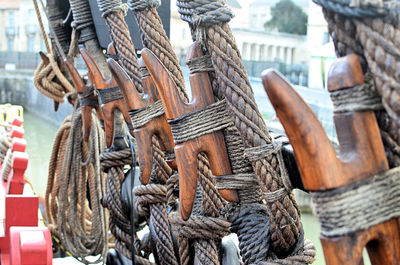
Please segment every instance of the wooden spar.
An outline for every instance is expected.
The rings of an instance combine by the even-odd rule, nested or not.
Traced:
[[[95,109],[98,116],[100,120],[104,121],[102,113],[98,105],[82,105],[82,102],[80,107],[82,115],[82,121],[83,135],[84,141],[88,141],[90,134],[92,122],[92,109]],[[72,63],[65,58],[64,63],[68,71],[76,89],[78,93],[83,93],[92,88],[93,86],[92,78],[90,74],[88,76],[88,81],[86,85],[78,71]],[[88,98],[93,100],[97,102],[99,98],[93,92]]]
[[[140,170],[140,179],[143,184],[148,184],[149,181],[153,163],[153,155],[152,138],[154,134],[160,139],[161,149],[165,151],[173,150],[175,145],[172,137],[171,130],[166,119],[165,114],[164,114],[154,118],[139,128],[135,128],[133,132],[136,141],[138,158]],[[151,76],[145,77],[142,80],[144,90],[143,93],[139,93],[128,75],[116,61],[112,59],[108,59],[107,62],[111,72],[121,90],[131,112],[132,111],[139,111],[155,103],[159,98],[154,82]],[[168,161],[170,166],[174,166],[174,161]],[[141,59],[139,62],[144,66],[144,64]]]
[[[263,85],[283,125],[293,147],[296,159],[303,181],[305,189],[311,191],[320,191],[342,187],[371,177],[388,170],[388,165],[375,115],[373,111],[335,113],[334,118],[340,146],[340,152],[338,157],[321,125],[312,111],[295,91],[279,74],[272,70],[263,72]],[[366,246],[372,265],[382,265],[397,264],[400,259],[400,247],[399,228],[396,219],[391,219],[383,223],[345,236],[326,237],[320,236],[324,251],[327,265],[363,264],[362,251]],[[330,92],[360,85],[365,81],[356,55],[350,55],[337,61],[330,70],[328,83]]]
[[[212,173],[218,176],[232,174],[231,169],[222,131],[217,131],[212,133],[203,135],[198,137],[176,145],[175,148],[176,161],[179,173],[180,192],[179,196],[180,204],[180,212],[183,219],[187,220],[190,216],[195,198],[197,183],[197,160],[199,153],[204,152],[209,160]],[[165,68],[156,56],[149,49],[142,49],[142,55],[143,59],[156,85],[164,106],[166,116],[168,120],[176,119],[192,112],[200,110],[214,102],[214,98],[211,85],[208,74],[206,72],[191,74],[190,79],[192,94],[192,101],[188,103],[183,102],[179,94],[175,83]],[[238,201],[238,196],[236,190],[229,190],[221,189],[219,191],[222,197],[229,201]],[[203,55],[199,46],[195,43],[189,48],[188,59],[192,59]]]
[[[123,98],[122,98],[105,103],[100,106],[104,119],[105,123],[106,145],[109,149],[111,146],[113,141],[114,133],[114,110],[120,110],[124,119],[127,124],[131,123],[128,111],[129,111],[127,106]],[[97,90],[101,90],[110,88],[117,87],[117,81],[112,77],[107,80],[104,77],[97,64],[92,57],[86,50],[87,49],[81,48],[80,52],[87,66],[89,72],[93,79],[93,82]],[[132,130],[130,134],[133,134]]]

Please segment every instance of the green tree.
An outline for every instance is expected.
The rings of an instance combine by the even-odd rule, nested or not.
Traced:
[[[271,8],[271,19],[264,24],[265,28],[271,30],[271,29],[276,30],[280,32],[292,33],[293,34],[305,35],[307,31],[307,14],[298,6],[290,0],[281,0]]]

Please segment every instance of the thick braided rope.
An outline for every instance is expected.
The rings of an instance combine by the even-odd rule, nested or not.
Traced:
[[[194,30],[205,37],[204,43],[211,56],[212,62],[214,66],[216,78],[220,89],[225,96],[228,104],[234,116],[234,122],[240,133],[246,147],[255,147],[265,145],[270,143],[271,139],[266,128],[265,123],[256,105],[249,81],[237,47],[233,37],[229,26],[226,22],[226,15],[230,13],[226,11],[220,13],[225,14],[217,25],[207,26],[214,23],[214,20],[219,18],[213,13],[215,10],[211,3],[219,2],[202,0],[200,1],[177,1],[179,10],[182,14],[182,18],[190,22],[194,26],[198,27]],[[280,200],[269,204],[269,214],[271,221],[272,244],[276,252],[281,253],[285,253],[289,252],[299,239],[301,226],[299,212],[297,205],[292,194],[289,194]],[[283,187],[283,184],[280,178],[281,170],[284,169],[279,163],[275,154],[252,163],[255,172],[259,179],[263,192],[273,192]],[[197,11],[196,6],[207,7],[212,6],[209,10],[205,11],[202,9]],[[218,10],[225,8],[218,6]],[[207,16],[212,16],[210,21]],[[210,3],[210,5],[206,5],[205,2]]]
[[[145,47],[149,49],[160,59],[163,64],[169,71],[180,92],[181,98],[187,98],[184,92],[184,78],[176,55],[172,47],[164,29],[160,18],[156,9],[161,2],[156,0],[145,1],[129,0],[128,4],[130,8],[134,13],[137,19],[141,33],[142,40]]]
[[[71,120],[71,126],[67,142],[59,180],[60,182],[58,197],[57,225],[58,235],[63,246],[77,259],[88,264],[101,261],[107,250],[107,232],[108,228],[105,211],[100,205],[100,200],[105,192],[103,177],[100,170],[99,154],[104,148],[104,135],[99,122],[96,116],[92,113],[92,129],[89,143],[82,141],[82,122],[80,110],[74,110]],[[86,257],[92,255],[100,255],[96,261],[88,261]]]
[[[389,60],[390,63],[395,57],[392,56],[385,52],[383,48],[378,48],[374,38],[368,38],[364,33],[366,26],[361,26],[361,28],[357,28],[354,19],[349,18],[323,8],[324,15],[328,23],[328,28],[334,42],[337,56],[341,57],[354,52],[359,55],[360,61],[363,67],[364,71],[371,71],[374,76],[376,87],[379,93],[385,95],[387,99],[391,99],[391,83],[386,81],[378,76],[394,76],[393,68],[397,63],[393,62],[385,65],[382,60]],[[377,118],[388,159],[390,167],[395,167],[400,165],[400,153],[395,150],[400,150],[400,123],[385,111],[378,111]],[[377,27],[385,34],[385,38],[391,39],[398,35],[397,29],[389,25],[382,25],[382,20],[381,22],[371,19],[377,22]],[[389,75],[384,72],[387,66],[390,70]],[[388,105],[382,99],[386,111]],[[363,40],[363,44],[361,44],[361,37]],[[374,60],[380,62],[378,65]],[[375,33],[375,40],[378,33]],[[367,55],[370,58],[366,59]]]
[[[137,203],[144,207],[148,206],[150,210],[150,222],[152,225],[152,237],[156,238],[155,240],[157,252],[157,256],[159,260],[160,264],[179,264],[175,256],[168,217],[166,207],[166,186],[159,184],[148,184],[139,186],[134,189],[134,193],[137,198]]]
[[[142,39],[145,46],[155,53],[169,71],[177,85],[179,94],[184,101],[188,103],[188,98],[185,92],[183,75],[177,58],[167,37],[156,9],[150,3],[147,9],[134,9],[142,35]],[[213,216],[218,214],[218,207],[223,207],[221,199],[215,188],[214,184],[211,180],[213,175],[209,169],[209,165],[204,155],[200,154],[198,160],[198,172],[200,183],[203,189],[203,196],[205,204],[203,209],[209,209]],[[195,255],[201,264],[218,264],[218,257],[215,242],[209,239],[205,241],[202,239],[194,243],[196,252]],[[187,247],[189,246],[187,239],[181,238],[180,248],[181,262],[186,264],[189,258],[188,256],[181,256],[188,253]],[[130,6],[133,6],[134,1],[129,1]]]
[[[115,45],[121,62],[123,66],[127,71],[129,75],[132,79],[136,87],[139,91],[143,91],[141,79],[141,75],[138,62],[130,36],[128,28],[124,20],[122,12],[109,12],[105,17],[111,31],[111,36]],[[177,264],[174,254],[172,239],[167,237],[166,236],[170,228],[166,215],[165,206],[159,205],[158,206],[152,207],[150,217],[156,228],[159,228],[154,236],[157,238],[155,243],[158,251],[158,255],[163,264]],[[153,151],[158,154],[153,154],[153,163],[155,166],[155,174],[158,178],[158,181],[162,181],[164,178],[164,182],[172,175],[172,171],[166,162],[164,156],[160,150],[160,144],[158,139],[152,139],[153,143],[148,143],[153,145]],[[164,231],[163,236],[156,234],[160,231]]]
[[[142,77],[141,73],[139,69],[139,63],[136,55],[134,46],[133,46],[128,27],[124,19],[124,14],[121,12],[109,12],[105,17],[107,23],[110,28],[111,36],[113,42],[117,51],[120,61],[123,67],[126,71],[133,82],[135,86],[138,91],[143,91],[143,86],[141,81]]]
[[[382,1],[374,1],[377,3],[372,3],[372,1],[368,1],[369,6],[367,8],[358,6],[351,6],[351,0],[313,0],[316,4],[320,5],[329,10],[334,11],[342,15],[349,17],[363,18],[364,17],[372,17],[385,16],[388,12],[387,8],[384,7]],[[361,1],[362,4],[365,1]],[[357,1],[352,1],[355,2]]]
[[[107,192],[102,199],[102,205],[108,209],[110,214],[109,215],[110,229],[115,239],[116,245],[118,250],[130,259],[132,258],[131,254],[131,239],[132,229],[129,206],[124,204],[121,197],[121,187],[125,177],[123,170],[124,164],[131,164],[132,161],[130,149],[128,148],[120,151],[106,152],[101,154],[100,159],[102,166],[102,170],[108,174],[107,179]]]
[[[172,169],[168,166],[166,162],[158,140],[156,136],[152,136],[153,152],[153,162],[154,166],[151,179],[152,182],[156,182],[161,184],[151,184],[139,186],[135,188],[134,193],[137,198],[136,206],[140,206],[138,212],[146,216],[150,216],[150,222],[154,231],[152,231],[152,236],[155,240],[155,244],[157,251],[157,255],[161,264],[178,264],[178,260],[175,256],[174,250],[174,246],[171,235],[171,229],[166,209],[167,195],[166,197],[167,189],[165,184],[172,174]]]

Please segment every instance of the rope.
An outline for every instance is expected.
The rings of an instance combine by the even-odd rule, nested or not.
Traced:
[[[120,61],[135,85],[139,92],[143,90],[141,71],[139,69],[139,65],[132,42],[127,25],[123,18],[124,12],[120,10],[110,10],[103,14],[111,31],[111,37],[116,48]],[[172,239],[165,236],[170,227],[168,222],[164,204],[157,203],[151,205],[150,218],[157,231],[151,235],[155,238],[155,244],[161,264],[177,264],[176,258],[172,254],[174,253]],[[164,183],[172,174],[172,170],[165,161],[164,156],[160,149],[160,144],[158,138],[153,138],[151,143],[153,147],[153,157],[154,171],[153,178],[158,182]],[[109,5],[118,7],[122,5],[122,2],[118,1],[107,1],[111,4]],[[158,112],[161,112],[160,107],[158,102]],[[99,5],[104,5],[99,2],[107,2],[105,1],[98,1]],[[144,114],[148,114],[145,109]],[[157,107],[156,103],[153,107]],[[156,234],[158,230],[160,234]],[[164,230],[164,234],[160,232]]]
[[[334,107],[334,113],[347,112],[356,112],[368,110],[379,110],[383,108],[380,97],[378,93],[375,89],[373,82],[372,77],[368,78],[364,78],[370,82],[361,85],[332,92],[330,94]]]
[[[375,1],[380,2],[379,4],[371,5],[371,1],[368,0],[369,4],[368,8],[362,7],[359,5],[351,5],[351,2],[357,2],[350,0],[312,0],[317,4],[322,6],[327,9],[348,17],[362,18],[367,17],[382,17],[388,14],[388,9],[383,7],[383,1]]]
[[[107,175],[107,192],[101,201],[103,206],[109,210],[109,217],[110,229],[115,239],[116,247],[117,250],[130,259],[132,258],[131,251],[131,237],[132,229],[130,217],[130,206],[123,203],[121,196],[121,190],[122,184],[125,179],[125,175],[123,171],[124,165],[132,163],[131,150],[129,148],[119,151],[109,151],[101,154],[100,158],[102,169]]]
[[[146,107],[139,110],[134,111],[130,111],[130,115],[134,129],[139,128],[143,126],[149,122],[153,119],[160,116],[164,114],[164,111],[163,106],[161,100],[159,100],[154,103]]]
[[[64,97],[65,93],[76,91],[74,88],[61,71],[55,58],[52,51],[51,46],[44,27],[42,19],[37,0],[33,0],[34,5],[41,31],[46,47],[48,53],[47,56],[49,60],[49,65],[41,61],[34,74],[34,84],[39,92],[55,101],[60,103],[64,102]],[[63,58],[66,56],[64,54]]]
[[[400,168],[397,167],[368,179],[336,189],[322,192],[311,192],[313,201],[316,208],[316,213],[321,224],[321,235],[329,237],[347,235],[362,230],[364,230],[393,218],[400,216],[400,193],[398,187],[400,180]]]
[[[92,39],[96,39],[97,37],[93,27],[94,24],[90,7],[88,0],[70,0],[70,6],[72,11],[73,17],[72,27],[80,31],[80,42],[84,43],[85,42]]]
[[[208,55],[204,55],[206,56],[197,57],[193,59],[187,61],[186,63],[189,69],[190,74],[193,74],[203,72],[207,72],[214,71],[213,64],[212,66],[211,57]]]
[[[150,0],[146,1],[128,0],[128,5],[134,12],[140,28],[143,45],[154,53],[161,61],[171,74],[172,77],[177,86],[182,99],[187,98],[185,92],[184,79],[182,71],[180,68],[179,62],[165,31],[161,20],[156,9],[159,1]],[[143,8],[136,8],[136,3],[138,6],[143,4]]]
[[[216,95],[225,95],[229,107],[234,116],[233,120],[242,137],[245,147],[255,147],[269,144],[271,140],[262,117],[256,105],[249,81],[237,47],[229,27],[227,23],[232,16],[229,10],[222,1],[208,0],[202,0],[186,1],[177,1],[178,9],[183,19],[189,22],[194,29],[196,39],[204,44],[211,56],[219,91]],[[268,204],[271,229],[272,244],[274,251],[282,255],[290,252],[299,239],[301,227],[299,211],[292,193],[279,200]],[[252,163],[254,171],[259,179],[260,185],[264,193],[278,190],[284,187],[283,183],[280,177],[285,169],[276,156],[272,155]]]
[[[122,94],[118,86],[108,87],[110,88],[101,89],[97,90],[100,103],[102,105],[116,100],[121,99],[123,98]]]
[[[104,178],[100,171],[99,153],[104,147],[104,136],[99,122],[96,116],[92,113],[92,129],[89,143],[82,142],[81,114],[79,110],[75,110],[72,116],[67,117],[57,133],[49,166],[49,177],[46,192],[46,209],[51,230],[67,251],[79,260],[87,264],[92,263],[85,258],[90,255],[100,255],[97,260],[91,262],[100,262],[107,251],[107,224],[105,211],[100,205],[100,199],[105,191]]]
[[[337,56],[340,57],[354,52],[359,56],[364,72],[371,72],[374,78],[376,89],[382,97],[382,103],[385,110],[377,112],[377,118],[388,158],[389,164],[391,168],[400,166],[400,155],[395,150],[400,148],[398,143],[400,127],[398,108],[396,103],[399,91],[399,85],[397,81],[397,71],[399,64],[398,41],[396,37],[399,33],[398,26],[399,23],[398,18],[399,9],[398,2],[388,1],[395,5],[390,10],[391,14],[381,18],[374,17],[362,19],[356,19],[344,16],[325,8],[323,10],[325,17],[328,22],[328,28],[335,45]]]
[[[7,181],[12,169],[12,150],[10,149],[8,149],[4,158],[1,169],[1,178],[3,181]]]
[[[131,38],[129,30],[124,18],[126,14],[127,8],[126,4],[124,4],[119,0],[98,0],[98,5],[110,29],[111,39],[115,47],[121,63],[124,69],[132,80],[136,88],[139,92],[143,91],[143,86],[141,81],[141,77],[138,60],[135,51]]]
[[[202,109],[185,115],[173,120],[169,120],[168,122],[171,128],[171,130],[175,143],[178,144],[198,137],[207,134],[227,128],[232,122],[226,107],[226,101],[222,100],[215,103],[211,104],[206,107]]]

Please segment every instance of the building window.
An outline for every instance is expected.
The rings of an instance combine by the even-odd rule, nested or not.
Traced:
[[[33,52],[34,50],[34,37],[28,37],[28,44],[27,42],[28,46],[27,49],[29,52]]]
[[[14,41],[11,37],[9,40],[8,38],[8,51],[13,51],[14,49],[13,45],[14,47]]]
[[[324,32],[323,35],[323,39],[322,44],[326,44],[326,43],[330,42],[330,36],[328,32]]]
[[[14,27],[15,25],[15,13],[14,11],[10,11],[9,13],[8,22],[8,26],[10,27]]]

